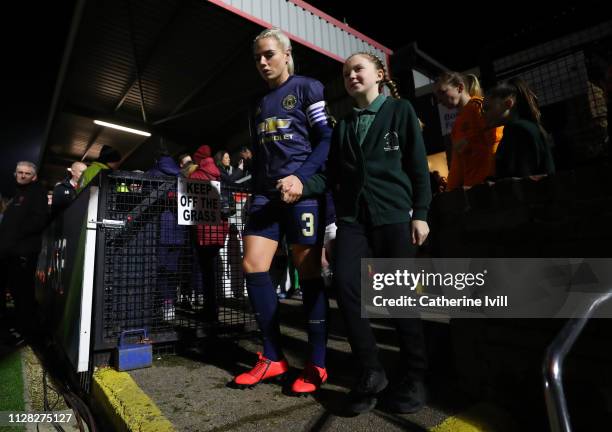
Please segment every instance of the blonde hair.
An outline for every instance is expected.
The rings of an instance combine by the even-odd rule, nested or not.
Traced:
[[[455,87],[462,85],[467,92],[472,97],[477,96],[482,98],[483,92],[480,83],[476,75],[472,74],[464,74],[453,71],[446,71],[439,76],[436,81],[436,85],[446,84]]]
[[[290,39],[278,28],[270,28],[264,30],[254,39],[253,46],[253,50],[255,50],[257,42],[262,39],[269,38],[274,38],[278,41],[284,52],[289,52],[289,59],[287,65],[289,75],[294,75],[294,63],[292,55],[292,48]]]
[[[383,62],[379,57],[372,53],[368,52],[357,52],[350,55],[346,60],[347,61],[354,57],[358,55],[366,58],[378,69],[383,71],[383,79],[379,85],[379,90],[381,90],[383,85],[386,85],[390,92],[393,98],[400,99],[399,91],[397,85],[394,81],[390,79],[388,72]]]

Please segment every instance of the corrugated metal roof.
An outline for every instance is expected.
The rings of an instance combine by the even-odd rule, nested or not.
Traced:
[[[338,60],[343,61],[354,52],[365,51],[374,53],[386,62],[392,51],[362,34],[303,1],[297,0],[270,0],[266,1],[250,0],[208,0],[265,27],[275,26],[281,29],[287,33],[293,40]]]

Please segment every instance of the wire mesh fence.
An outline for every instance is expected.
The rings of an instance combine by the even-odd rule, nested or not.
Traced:
[[[552,37],[540,37],[544,42],[539,43],[536,38],[516,37],[489,48],[489,64],[481,65],[493,74],[491,81],[501,81],[516,77],[522,77],[536,93],[542,112],[542,120],[545,127],[552,136],[554,144],[553,149],[558,169],[570,169],[595,162],[609,155],[609,92],[612,87],[612,22],[610,20]]]
[[[177,208],[176,178],[163,178],[125,172],[116,172],[108,175],[104,187],[103,202],[104,250],[102,284],[103,294],[102,329],[104,342],[116,342],[122,331],[146,327],[153,342],[176,340],[181,331],[192,331],[199,335],[240,332],[249,329],[254,320],[249,307],[241,265],[243,217],[248,192],[239,186],[222,185],[222,193],[228,205],[222,214],[222,222],[217,225],[189,226],[178,225]]]

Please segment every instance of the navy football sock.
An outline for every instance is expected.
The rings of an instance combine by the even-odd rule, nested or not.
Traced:
[[[263,353],[265,357],[273,361],[279,361],[282,357],[282,353],[280,349],[280,330],[278,312],[278,298],[272,283],[268,272],[259,272],[257,273],[246,273],[246,284],[249,297],[257,322],[262,333],[263,341]]]

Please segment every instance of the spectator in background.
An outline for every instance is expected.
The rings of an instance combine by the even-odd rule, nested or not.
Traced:
[[[220,171],[213,160],[210,146],[206,145],[201,145],[193,155],[193,159],[197,167],[197,169],[190,174],[189,178],[212,181],[210,180],[220,181],[221,177]]]
[[[103,170],[116,170],[118,167],[121,160],[121,155],[118,151],[107,145],[103,145],[100,151],[99,158],[95,161],[83,172],[79,182],[79,186],[76,192],[80,192],[84,188]]]
[[[244,163],[243,167],[244,175],[250,175],[252,171],[252,153],[249,147],[245,146],[242,146],[240,150],[240,157],[241,159]]]
[[[253,163],[252,154],[251,150],[247,147],[243,145],[235,157],[238,161],[238,165],[242,164],[242,177],[236,181],[236,184],[239,184],[244,187],[250,188],[252,177],[252,171]]]
[[[484,114],[488,125],[492,127],[504,126],[503,136],[496,155],[496,178],[521,177],[555,173],[555,167],[549,144],[549,137],[541,123],[541,115],[537,101],[537,97],[524,81],[518,77],[510,80],[499,83],[487,93],[484,106]]]
[[[163,210],[159,217],[159,246],[157,258],[157,279],[162,299],[161,309],[164,320],[172,320],[176,317],[175,308],[180,269],[179,262],[187,237],[185,227],[177,224],[176,204],[176,193],[173,185],[171,190],[167,190],[160,200]],[[155,151],[155,164],[145,175],[153,177],[163,177],[167,176],[177,177],[181,175],[179,166],[169,154],[169,151],[161,138]],[[160,184],[169,187],[167,183]]]
[[[232,167],[229,152],[220,149],[215,155],[215,161],[221,175],[221,207],[222,217],[227,218],[230,223],[228,235],[229,235],[226,253],[226,259],[223,266],[223,270],[224,278],[232,288],[233,294],[241,296],[242,294],[234,280],[238,278],[242,281],[244,277],[242,270],[241,262],[235,260],[233,255],[242,256],[242,251],[239,226],[235,217],[237,210],[236,201],[234,197],[234,192],[238,189],[234,186],[243,176],[243,172],[244,162],[241,158],[237,167]]]
[[[6,314],[6,296],[5,289],[6,285],[7,275],[3,267],[0,267],[0,325]],[[10,201],[4,197],[0,193],[0,224],[2,222],[6,208],[7,208]]]
[[[193,161],[191,155],[187,153],[186,153],[179,155],[178,160],[177,158],[179,167],[181,169],[186,165],[191,162],[192,163]]]
[[[0,194],[0,224],[3,218],[4,214],[4,213],[7,207],[8,207],[9,201],[8,199],[4,197]]]
[[[501,127],[497,128],[488,128],[481,113],[483,101],[482,92],[477,77],[471,74],[467,75],[456,72],[445,72],[437,80],[435,84],[435,93],[438,100],[441,104],[450,109],[455,108],[459,111],[451,132],[452,151],[451,162],[448,178],[447,190],[483,183],[486,178],[494,174],[495,164],[495,153],[503,132]]]
[[[180,168],[170,155],[169,152],[162,139],[161,139],[155,151],[155,160],[154,165],[146,174],[154,177],[169,176],[176,177],[180,175]]]
[[[564,127],[564,134],[568,140],[568,153],[563,155],[569,161],[571,166],[575,166],[597,160],[603,156],[608,148],[608,109],[606,95],[606,64],[602,57],[595,52],[587,52],[585,54],[585,62],[587,77],[583,93],[569,99],[566,103],[567,118]]]
[[[56,185],[53,191],[52,204],[52,215],[63,209],[69,206],[76,197],[78,183],[83,172],[87,169],[87,165],[83,162],[75,161],[69,169],[70,173],[64,180]]]
[[[181,155],[179,158],[180,164],[179,164],[181,176],[187,178],[189,178],[194,171],[198,169],[198,165],[193,161],[190,155]]]
[[[17,185],[16,194],[7,207],[0,225],[0,272],[8,276],[9,289],[15,302],[17,325],[22,336],[33,336],[36,330],[34,317],[35,311],[34,288],[34,274],[41,245],[41,234],[47,222],[47,204],[46,193],[37,180],[37,168],[34,163],[27,161],[21,161],[16,166],[15,177]],[[4,293],[3,285],[0,292]]]
[[[216,152],[214,159],[217,166],[220,172],[221,177],[221,181],[227,184],[232,184],[234,183],[243,176],[243,172],[244,162],[243,160],[240,161],[237,168],[234,168],[231,164],[230,157],[229,153],[224,150],[220,150]]]
[[[595,157],[601,156],[607,149],[609,138],[608,105],[609,94],[607,92],[607,65],[604,59],[595,53],[591,53],[588,57],[587,61],[588,87],[590,122],[593,132],[593,144],[591,152]]]
[[[447,189],[447,179],[441,176],[439,171],[435,170],[432,172],[430,172],[430,182],[431,184],[432,196],[435,196],[446,191]]]
[[[217,270],[220,266],[219,257],[219,251],[224,246],[226,238],[229,232],[229,223],[223,220],[220,224],[214,225],[197,225],[197,250],[199,262],[203,277],[204,301],[203,317],[205,321],[211,322],[217,320],[216,286],[219,281],[219,274]],[[195,179],[211,181],[220,181],[221,175],[211,156],[211,148],[207,145],[202,145],[196,152],[193,157],[197,165],[197,169],[190,174],[190,179]]]

